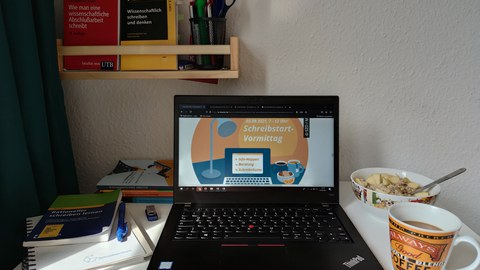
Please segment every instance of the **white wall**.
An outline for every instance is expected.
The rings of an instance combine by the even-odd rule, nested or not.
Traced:
[[[82,192],[93,192],[98,179],[110,171],[119,158],[173,158],[172,97],[177,94],[339,95],[341,104],[340,144],[341,180],[348,181],[351,172],[361,167],[381,166],[406,169],[435,178],[461,167],[467,167],[467,172],[441,185],[443,190],[437,204],[452,211],[476,232],[480,234],[480,214],[478,209],[480,181],[480,0],[449,1],[443,0],[421,1],[373,0],[340,1],[239,0],[227,15],[228,33],[240,37],[240,80],[221,80],[218,85],[176,80],[63,81],[65,98],[79,179]],[[56,16],[61,20],[60,10]]]

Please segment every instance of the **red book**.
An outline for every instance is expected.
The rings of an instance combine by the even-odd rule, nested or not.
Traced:
[[[119,0],[64,0],[64,35],[63,46],[92,45],[119,45]],[[118,70],[118,61],[119,57],[116,55],[99,55],[95,56],[64,56],[64,68],[68,70]]]

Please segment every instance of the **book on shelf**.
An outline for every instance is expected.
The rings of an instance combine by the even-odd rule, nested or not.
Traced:
[[[108,241],[113,226],[114,220],[122,195],[120,189],[107,193],[61,195],[57,197],[37,224],[24,240],[23,245],[25,247],[61,245],[69,244]]]
[[[124,201],[126,198],[135,197],[173,197],[173,190],[162,190],[142,189],[122,189],[123,199]],[[97,191],[100,192],[110,192],[113,190],[111,189],[101,189]]]
[[[131,194],[138,193],[135,195],[144,195],[148,192],[150,196],[162,196],[169,195],[160,191],[171,191],[173,184],[173,173],[172,166],[173,162],[170,160],[119,160],[112,172],[105,176],[96,185],[97,190],[102,191],[117,189],[122,189],[125,197],[136,196]]]
[[[177,28],[176,7],[175,0],[155,0],[141,1],[121,0],[120,25],[120,45],[176,45],[178,41],[177,34]],[[120,69],[123,70],[178,70],[177,55],[122,55]]]
[[[136,197],[126,198],[127,201],[133,203],[153,204],[173,204],[173,197],[148,197],[138,196]]]
[[[63,46],[96,45],[119,45],[119,0],[106,1],[96,0],[83,1],[73,0],[64,0],[64,33]],[[64,68],[67,70],[119,70],[119,55],[87,55],[85,56],[64,56]]]
[[[23,263],[23,269],[45,269],[43,270],[66,269],[72,270],[81,269],[117,269],[123,266],[139,263],[144,261],[153,253],[154,245],[145,230],[139,227],[127,209],[125,217],[129,227],[129,231],[125,240],[121,242],[115,238],[116,222],[108,242],[104,242],[76,244],[56,246],[30,247],[27,252],[28,256]],[[27,234],[31,233],[30,231],[33,227],[41,218],[41,216],[37,217],[27,218]]]

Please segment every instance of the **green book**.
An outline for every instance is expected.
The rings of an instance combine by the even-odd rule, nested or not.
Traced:
[[[63,195],[58,196],[34,228],[27,236],[22,246],[29,247],[59,245],[68,244],[99,242],[109,240],[115,217],[122,195],[120,189],[115,191],[106,193]]]

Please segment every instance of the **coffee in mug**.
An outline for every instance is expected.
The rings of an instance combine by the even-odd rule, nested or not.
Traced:
[[[304,167],[299,160],[289,160],[288,163],[288,170],[294,173],[294,176],[297,177],[303,172],[305,168]]]
[[[404,221],[404,223],[417,227],[424,229],[434,230],[441,231],[441,229],[433,225],[427,223],[416,221]]]
[[[273,170],[274,174],[277,174],[279,172],[288,170],[287,162],[282,160],[278,160],[280,161],[275,161],[275,163],[273,165]]]
[[[393,205],[388,209],[389,219],[389,229],[392,263],[395,269],[438,270],[444,269],[453,248],[460,242],[465,242],[471,245],[476,250],[477,254],[476,259],[469,265],[460,269],[465,270],[473,270],[480,265],[480,245],[476,240],[469,236],[459,236],[458,233],[461,227],[462,223],[459,218],[450,212],[444,209],[430,205],[419,203],[407,202]]]

